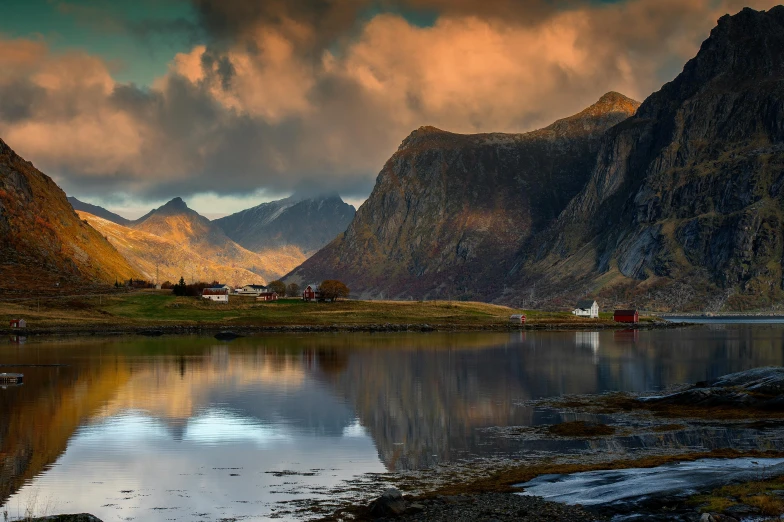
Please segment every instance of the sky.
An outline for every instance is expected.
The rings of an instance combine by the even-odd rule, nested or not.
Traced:
[[[722,15],[744,8],[768,9],[778,2],[765,0],[62,0],[0,0],[0,139],[57,181],[68,194],[134,218],[178,195],[207,217],[223,215],[300,191],[337,193],[357,206],[369,195],[379,171],[409,132],[425,124],[456,132],[526,132],[583,110],[611,90],[641,101],[676,76]]]

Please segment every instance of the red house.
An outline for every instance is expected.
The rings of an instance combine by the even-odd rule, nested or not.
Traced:
[[[635,324],[639,322],[639,315],[637,310],[615,310],[614,315],[614,321],[624,323],[635,323]]]
[[[515,324],[525,324],[526,320],[526,316],[522,314],[516,314],[510,316],[510,323]]]
[[[305,301],[313,301],[319,299],[318,285],[314,284],[310,284],[303,290],[302,299]]]
[[[11,319],[10,322],[10,327],[13,328],[24,328],[26,327],[26,323],[25,319]]]

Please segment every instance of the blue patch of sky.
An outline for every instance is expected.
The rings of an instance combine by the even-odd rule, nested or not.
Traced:
[[[181,29],[196,26],[195,19],[190,3],[184,0],[138,0],[133,2],[104,0],[2,0],[2,15],[0,19],[0,33],[1,37],[43,39],[54,52],[81,50],[100,57],[108,62],[114,78],[122,82],[131,82],[144,86],[150,85],[155,78],[164,74],[174,53],[188,51],[194,43],[194,32]]]

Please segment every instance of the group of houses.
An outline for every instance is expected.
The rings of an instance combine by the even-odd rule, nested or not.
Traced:
[[[280,298],[279,294],[268,287],[263,285],[251,284],[236,288],[233,288],[227,285],[216,285],[206,288],[202,292],[202,298],[217,302],[229,302],[229,295],[246,296],[255,296],[257,301],[276,301]],[[305,301],[313,301],[321,299],[317,284],[308,284],[302,291],[302,299]]]
[[[580,299],[571,311],[573,315],[580,317],[595,318],[599,318],[599,306],[596,300],[588,299]],[[621,309],[616,309],[613,316],[614,321],[622,323],[633,323],[635,324],[639,322],[639,313],[637,310]],[[510,315],[510,322],[514,324],[525,324],[526,320],[526,316],[522,314]]]
[[[597,301],[589,299],[582,299],[577,302],[576,307],[572,310],[572,314],[580,317],[599,318],[599,307]],[[615,309],[613,315],[614,321],[624,323],[639,323],[639,313],[637,310],[621,309]]]
[[[257,301],[274,301],[278,299],[280,295],[263,285],[254,285],[252,284],[234,289],[228,285],[216,285],[206,288],[202,292],[202,298],[218,302],[229,302],[229,295],[255,296]]]

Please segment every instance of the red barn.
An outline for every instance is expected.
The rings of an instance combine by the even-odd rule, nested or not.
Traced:
[[[267,292],[260,292],[256,299],[258,301],[274,301],[278,300],[279,295],[275,292],[271,292],[267,291]]]
[[[615,310],[614,315],[614,321],[624,323],[635,323],[635,324],[639,322],[639,315],[637,310]]]

